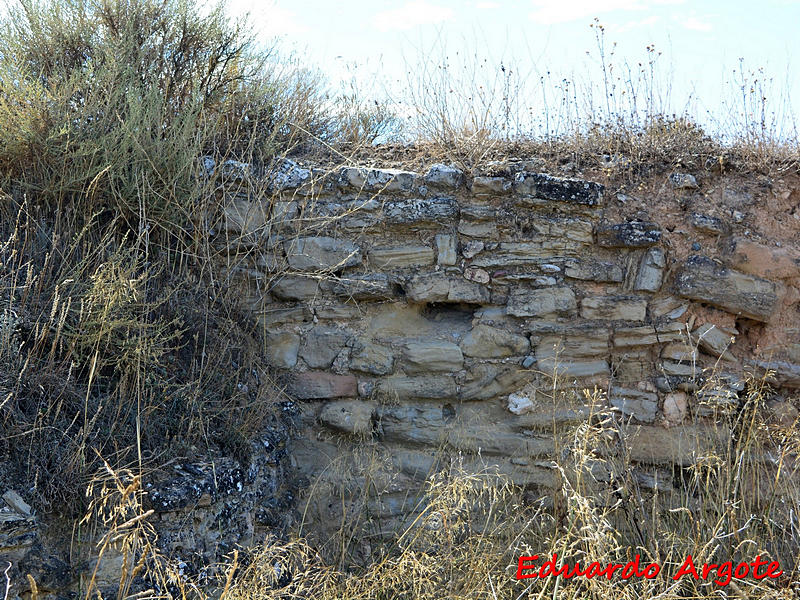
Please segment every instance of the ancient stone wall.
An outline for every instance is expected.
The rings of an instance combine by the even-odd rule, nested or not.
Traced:
[[[270,198],[248,195],[246,184],[227,196],[226,219],[230,250],[227,276],[236,276],[268,338],[267,356],[285,393],[299,403],[302,424],[292,452],[293,466],[311,482],[320,474],[333,478],[331,461],[349,465],[358,449],[368,445],[384,452],[386,480],[375,509],[394,516],[409,506],[408,490],[424,478],[442,452],[460,452],[468,464],[492,465],[521,485],[544,488],[553,485],[554,431],[586,419],[591,407],[582,389],[602,389],[601,403],[613,408],[628,433],[627,450],[647,481],[661,468],[668,488],[671,465],[689,465],[722,434],[713,424],[722,414],[739,409],[749,377],[772,369],[778,393],[769,408],[791,419],[793,390],[800,387],[800,318],[797,307],[800,266],[796,212],[777,241],[758,233],[758,211],[770,212],[769,198],[784,191],[775,183],[752,190],[709,174],[701,185],[692,173],[657,175],[658,194],[626,194],[590,180],[558,177],[538,172],[536,163],[510,160],[473,177],[440,163],[421,172],[351,167],[325,171],[285,161],[272,177]],[[311,522],[336,521],[336,507],[320,502],[305,517]]]

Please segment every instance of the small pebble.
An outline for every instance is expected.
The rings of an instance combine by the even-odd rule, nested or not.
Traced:
[[[698,242],[694,242],[691,247],[693,251],[699,251],[701,250],[701,246]]]

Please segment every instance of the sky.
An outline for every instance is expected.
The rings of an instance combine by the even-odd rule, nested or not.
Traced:
[[[582,84],[581,96],[591,94],[600,107],[604,104],[602,62],[611,67],[609,80],[622,83],[629,68],[641,83],[647,79],[648,59],[655,59],[655,86],[639,85],[637,93],[658,92],[658,107],[678,112],[687,110],[702,120],[722,125],[745,114],[744,107],[749,102],[751,118],[758,118],[762,106],[786,127],[800,111],[800,82],[793,81],[800,55],[800,0],[526,0],[517,2],[498,0],[454,0],[344,1],[228,0],[231,15],[249,14],[260,41],[280,40],[280,47],[323,71],[333,87],[353,86],[366,95],[390,94],[399,104],[421,73],[428,77],[446,62],[454,74],[462,63],[485,80],[492,96],[503,94],[496,80],[501,66],[512,73],[519,104],[538,114],[546,104],[553,111],[559,92],[552,89],[563,79]],[[597,24],[602,25],[603,54],[601,58]],[[620,98],[620,86],[612,91]]]

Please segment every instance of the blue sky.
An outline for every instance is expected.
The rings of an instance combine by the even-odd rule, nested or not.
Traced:
[[[657,77],[663,81],[662,94],[669,86],[671,98],[660,103],[678,112],[687,106],[703,120],[710,114],[721,121],[743,106],[732,76],[742,57],[748,91],[754,79],[767,83],[767,109],[782,113],[788,104],[800,109],[800,91],[794,81],[800,54],[800,0],[717,1],[663,0],[529,0],[525,1],[477,0],[343,1],[287,2],[283,0],[228,0],[231,14],[249,13],[261,40],[279,37],[284,48],[296,51],[303,60],[320,68],[335,86],[353,81],[366,93],[389,93],[396,99],[425,62],[430,68],[447,56],[448,60],[474,62],[477,56],[484,71],[493,75],[501,64],[514,70],[526,97],[542,96],[538,80],[549,71],[554,82],[564,78],[582,81],[587,88],[600,86],[599,55],[595,30],[590,26],[596,17],[604,27],[606,62],[613,62],[616,75],[656,56]],[[654,46],[655,52],[647,53],[647,46]]]

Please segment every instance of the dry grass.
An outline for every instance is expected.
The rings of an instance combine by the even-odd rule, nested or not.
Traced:
[[[103,457],[115,467],[154,468],[194,444],[244,457],[251,437],[280,396],[263,364],[263,333],[248,320],[240,276],[256,259],[252,241],[230,230],[225,209],[237,192],[259,199],[260,209],[268,215],[273,197],[264,180],[247,177],[236,183],[224,168],[208,172],[199,157],[211,157],[218,166],[234,156],[258,172],[276,158],[320,144],[369,141],[392,117],[382,108],[351,97],[336,104],[318,73],[254,45],[245,23],[229,21],[219,6],[201,10],[199,3],[123,0],[43,2],[20,0],[0,24],[0,215],[0,301],[2,320],[0,355],[0,455],[16,465],[18,476],[33,483],[39,506],[53,512],[82,510],[78,498]],[[268,235],[272,225],[268,219],[247,235]],[[226,249],[238,246],[252,249],[232,260]]]
[[[571,161],[577,168],[601,166],[611,161],[633,176],[643,169],[677,167],[769,172],[797,171],[800,142],[787,88],[762,68],[749,68],[742,58],[721,91],[721,104],[707,113],[698,113],[696,107],[708,99],[678,96],[668,60],[654,45],[648,45],[641,56],[621,56],[602,24],[596,18],[592,26],[596,44],[585,53],[592,66],[584,73],[551,71],[547,64],[539,65],[539,57],[488,56],[480,40],[463,41],[453,46],[443,34],[408,60],[403,87],[388,92],[407,115],[404,130],[397,132],[441,160],[454,163],[467,171],[480,168],[490,161],[531,156],[546,159],[551,167]]]
[[[593,407],[588,420],[570,429],[555,432],[561,447],[552,464],[561,485],[552,495],[539,497],[515,485],[491,469],[466,470],[458,457],[431,473],[408,520],[380,544],[373,538],[372,553],[356,563],[341,564],[341,543],[363,547],[363,538],[353,534],[353,521],[343,522],[333,547],[316,548],[300,537],[285,541],[270,536],[261,547],[247,549],[231,558],[231,563],[218,566],[216,583],[201,586],[185,577],[169,580],[172,597],[224,597],[228,600],[314,599],[495,599],[664,598],[794,598],[800,548],[796,509],[800,496],[794,464],[798,440],[796,423],[784,427],[766,422],[761,405],[771,393],[764,379],[748,381],[747,393],[737,414],[717,421],[721,442],[656,486],[647,486],[626,452],[625,427],[617,411],[607,409],[604,395],[597,390],[575,400]],[[515,580],[518,559],[521,555],[551,556],[555,552],[562,564],[623,564],[639,553],[642,565],[655,561],[663,573],[654,579],[558,578]],[[677,582],[670,579],[690,553],[697,563],[753,560],[756,555],[779,562],[785,575],[777,580],[734,580],[727,586],[686,577]],[[109,494],[102,494],[96,511],[115,535],[102,540],[141,539],[130,525],[146,523],[146,514],[125,504],[137,488],[119,484],[110,488],[119,508],[109,511]],[[127,580],[135,568],[158,559],[160,565],[138,582],[138,590],[152,585],[151,581],[168,579],[169,563],[151,547],[140,544],[121,580],[127,591],[134,593]],[[365,453],[364,472],[377,466]],[[361,471],[351,474],[356,479],[370,476]],[[123,547],[134,548],[133,541],[125,541]]]

